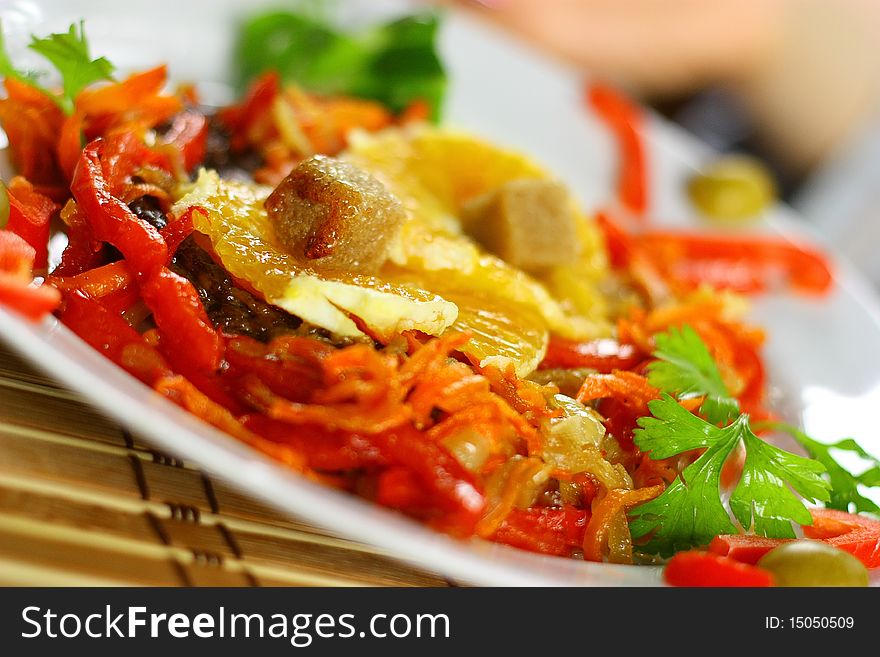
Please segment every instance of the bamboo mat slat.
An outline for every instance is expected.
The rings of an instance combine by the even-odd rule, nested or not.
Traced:
[[[33,369],[0,345],[0,585],[321,586],[444,586],[448,583],[440,577],[400,564],[378,549],[348,541],[284,516],[200,471],[196,466],[150,448],[147,442],[131,434],[84,403],[75,392],[66,390]]]

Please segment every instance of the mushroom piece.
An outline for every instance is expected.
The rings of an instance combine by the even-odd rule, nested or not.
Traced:
[[[579,251],[575,214],[568,191],[558,182],[534,179],[522,179],[507,182],[495,190],[465,203],[461,213],[468,232],[489,251],[515,266],[525,270],[539,270],[576,261]]]
[[[350,163],[339,159],[318,155],[303,161],[278,185],[264,203],[278,237],[288,251],[309,267],[357,273],[375,273],[385,261],[391,240],[397,235],[405,218],[404,206],[375,177]]]

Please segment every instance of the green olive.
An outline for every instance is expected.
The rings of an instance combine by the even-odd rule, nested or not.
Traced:
[[[0,180],[0,229],[5,228],[7,224],[10,210],[8,195],[6,187],[2,180]]]
[[[868,585],[868,573],[866,568],[857,558],[850,554],[821,541],[804,539],[783,544],[775,548],[762,557],[757,565],[773,574],[775,585],[785,587],[864,587]]]
[[[755,217],[775,201],[777,194],[773,178],[766,166],[756,159],[744,156],[729,156],[720,158],[689,180],[688,191],[691,200],[703,214],[709,218],[724,221],[739,221]]]

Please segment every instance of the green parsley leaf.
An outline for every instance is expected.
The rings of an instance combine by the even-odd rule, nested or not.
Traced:
[[[787,424],[778,422],[764,422],[760,426],[789,434],[803,447],[812,458],[823,464],[827,471],[827,477],[831,485],[830,500],[824,505],[830,508],[856,513],[865,512],[880,514],[880,506],[860,493],[858,486],[875,487],[880,486],[880,460],[868,453],[854,439],[846,439],[830,444],[821,443],[797,428]],[[854,453],[874,465],[860,475],[854,475],[841,465],[831,454],[832,449]]]
[[[755,534],[776,538],[795,538],[791,522],[809,526],[812,522],[811,515],[792,489],[811,502],[830,500],[829,484],[821,475],[827,470],[820,462],[793,454],[765,442],[753,433],[748,424],[748,416],[742,415],[739,420],[743,424],[742,437],[746,452],[746,457],[741,478],[730,499],[730,508],[742,526],[748,530],[753,526]]]
[[[705,447],[706,451],[693,463],[658,497],[632,510],[630,527],[634,540],[654,533],[643,549],[666,556],[678,550],[707,544],[715,535],[734,532],[735,528],[721,498],[720,474],[725,461],[741,444],[747,451],[742,476],[730,499],[730,509],[743,527],[763,536],[782,538],[795,536],[791,523],[809,524],[812,518],[803,503],[792,491],[789,486],[811,502],[829,500],[828,483],[821,475],[826,471],[821,463],[786,452],[761,440],[751,431],[748,415],[742,414],[727,427],[720,428],[690,413],[667,394],[648,404],[653,417],[640,417],[634,439],[639,448],[650,452],[652,458],[666,458],[682,452]]]
[[[67,33],[56,33],[44,38],[33,37],[29,47],[49,60],[62,76],[63,94],[56,99],[67,114],[73,111],[74,100],[81,90],[95,82],[102,80],[112,80],[113,65],[104,57],[91,59],[82,21],[77,32],[76,24],[71,24]]]
[[[447,84],[445,72],[435,47],[440,21],[433,13],[405,17],[356,34],[345,33],[334,28],[320,16],[302,12],[273,11],[252,17],[242,28],[236,55],[240,81],[243,87],[258,75],[268,70],[276,70],[284,81],[294,83],[317,93],[349,95],[377,100],[396,113],[404,109],[414,100],[424,100],[431,107],[434,119],[438,119]]]
[[[686,451],[710,446],[717,441],[718,428],[708,423],[681,406],[669,394],[663,394],[662,399],[650,401],[648,405],[652,415],[638,419],[639,429],[636,429],[634,436],[640,449],[650,452],[652,459],[664,459]]]
[[[91,83],[101,80],[112,80],[113,65],[105,58],[91,59],[82,22],[77,32],[77,24],[71,24],[67,33],[52,34],[44,38],[33,36],[29,48],[40,54],[52,63],[61,76],[63,91],[61,96],[38,84],[35,75],[16,69],[6,51],[1,24],[0,27],[0,75],[17,79],[27,83],[47,96],[59,105],[65,113],[72,114],[75,96]]]
[[[680,399],[685,399],[706,396],[699,410],[713,424],[727,424],[739,414],[738,401],[730,395],[722,379],[718,368],[707,347],[693,328],[685,324],[681,329],[671,328],[668,332],[655,335],[656,349],[652,355],[657,359],[648,366],[648,380],[651,385]]]
[[[649,407],[656,418],[642,418],[638,421],[642,429],[636,431],[636,441],[640,448],[649,449],[655,445],[659,451],[650,453],[652,457],[665,458],[681,451],[707,446],[706,452],[692,464],[658,497],[631,510],[630,529],[633,539],[639,539],[654,531],[650,541],[639,549],[667,556],[683,549],[706,544],[716,535],[737,532],[722,502],[720,495],[720,475],[724,463],[739,441],[740,437],[736,428],[722,430],[706,422],[684,409],[671,397],[665,395],[663,399],[650,402]],[[666,449],[661,448],[671,435],[675,441]]]

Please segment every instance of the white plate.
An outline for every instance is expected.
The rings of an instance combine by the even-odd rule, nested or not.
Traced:
[[[480,585],[653,585],[660,582],[657,568],[597,564],[536,555],[480,541],[457,542],[397,515],[350,496],[311,483],[203,423],[158,396],[99,355],[54,319],[32,325],[0,309],[0,336],[41,368],[159,447],[194,462],[227,482],[283,511],[342,535],[383,548],[388,554],[460,581]],[[567,181],[589,209],[610,197],[615,160],[615,145],[599,123],[583,108],[581,77],[466,16],[452,15],[444,23],[441,46],[452,82],[447,108],[448,122],[532,154]],[[772,384],[780,391],[791,420],[802,421],[807,431],[824,440],[853,436],[872,452],[880,452],[874,414],[880,406],[880,310],[874,292],[862,279],[841,264],[833,294],[820,300],[783,296],[766,296],[756,304],[755,319],[768,329],[770,339],[765,352]],[[65,29],[71,20],[85,17],[94,52],[106,55],[125,71],[168,61],[173,78],[202,81],[205,92],[219,99],[229,92],[226,83],[234,25],[244,10],[237,1],[125,3],[12,0],[1,13],[12,51],[21,50],[27,34]],[[653,202],[651,215],[683,226],[698,222],[681,192],[686,175],[709,153],[681,131],[652,118],[649,133]],[[355,23],[402,10],[409,3],[358,1],[333,3],[340,18]],[[789,210],[779,207],[768,218],[768,226],[793,234],[800,231]],[[261,3],[247,3],[248,13]]]

